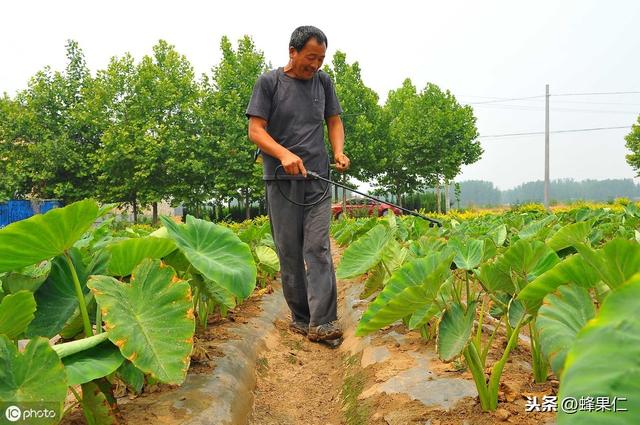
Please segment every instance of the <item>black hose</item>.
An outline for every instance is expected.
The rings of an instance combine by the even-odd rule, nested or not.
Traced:
[[[283,197],[290,202],[296,205],[305,207],[317,205],[325,199],[327,195],[329,187],[332,184],[351,191],[360,195],[381,203],[387,204],[409,214],[423,219],[441,228],[443,224],[439,221],[428,217],[411,210],[402,207],[361,192],[342,184],[323,177],[312,171],[308,171],[306,174],[314,179],[318,179],[327,182],[327,185],[321,198],[317,201],[309,204],[299,203],[288,198],[283,192],[279,183],[281,181],[278,176],[278,170],[283,169],[283,165],[278,165],[276,168],[274,173],[278,188]]]
[[[326,199],[329,189],[331,181],[329,179],[323,194],[320,199],[314,202],[310,203],[299,203],[288,198],[284,193],[281,188],[280,184],[281,178],[280,180],[278,176],[278,172],[280,169],[284,169],[282,165],[278,165],[275,170],[274,173],[275,178],[277,187],[283,197],[288,201],[295,205],[305,207],[309,207],[317,205]],[[329,173],[329,167],[328,170]],[[318,175],[314,173],[313,174]]]

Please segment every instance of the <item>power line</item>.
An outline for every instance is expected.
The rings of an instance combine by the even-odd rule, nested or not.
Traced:
[[[539,98],[543,98],[545,96],[543,95],[540,95],[536,96],[532,96],[516,98],[497,98],[493,100],[478,102],[470,102],[467,104],[472,105],[487,104],[491,103],[495,103],[511,101],[523,100]]]
[[[544,95],[539,95],[513,98],[495,97],[487,96],[465,95],[460,96],[463,97],[470,97],[491,99],[492,100],[477,102],[469,102],[466,104],[473,105],[507,102],[511,101],[536,99],[541,100],[546,96]],[[607,95],[639,94],[640,94],[640,91],[617,91],[613,92],[589,92],[567,93],[550,94],[550,96],[584,96]]]
[[[583,132],[596,131],[616,129],[630,129],[632,126],[618,126],[616,127],[604,127],[590,128],[578,129],[562,130],[550,131],[550,133],[562,133]],[[513,133],[490,135],[484,136],[480,134],[479,138],[492,138],[511,137],[518,136],[539,135],[543,135],[546,133],[543,131],[541,132],[531,132]]]
[[[613,113],[636,114],[640,113],[640,110],[633,111],[631,110],[619,110],[597,109],[564,108],[562,107],[551,107],[551,110],[555,112],[576,112],[599,113]],[[476,107],[492,108],[499,109],[517,110],[534,111],[543,111],[545,106],[541,105],[540,106],[534,105],[512,105],[490,104],[486,105],[484,104],[482,105],[476,105]]]
[[[604,95],[612,95],[635,94],[640,94],[640,91],[621,91],[619,92],[593,92],[589,93],[585,92],[581,93],[568,93],[554,94],[550,94],[550,96],[581,96]]]

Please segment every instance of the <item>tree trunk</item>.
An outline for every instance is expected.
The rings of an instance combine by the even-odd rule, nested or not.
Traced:
[[[435,186],[436,206],[436,210],[439,215],[442,212],[441,207],[441,199],[440,188],[440,184],[438,181]]]
[[[247,189],[245,189],[245,196],[246,218],[248,221],[251,217],[251,208],[250,195],[250,191],[247,187]]]
[[[449,181],[445,181],[444,185],[445,195],[445,214],[448,214],[450,210],[450,186]]]
[[[402,202],[402,197],[400,191],[398,190],[396,194],[396,204],[402,207],[403,207]]]
[[[344,188],[342,188],[342,210],[343,218],[349,217],[348,216],[348,212],[346,206],[346,189]]]
[[[137,223],[138,210],[137,200],[135,196],[134,196],[132,204],[133,212],[133,222],[136,223]]]
[[[152,205],[152,224],[155,225],[158,223],[158,204],[157,202],[153,202]]]

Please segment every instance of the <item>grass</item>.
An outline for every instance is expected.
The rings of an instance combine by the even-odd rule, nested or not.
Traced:
[[[344,363],[346,371],[343,382],[341,395],[342,399],[342,405],[344,409],[345,420],[348,425],[365,425],[369,423],[369,419],[370,409],[368,405],[358,400],[358,396],[362,393],[366,380],[366,376],[359,366],[359,356],[355,355],[344,358]]]

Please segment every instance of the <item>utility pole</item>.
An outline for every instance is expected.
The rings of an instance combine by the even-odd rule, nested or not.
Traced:
[[[544,192],[544,206],[547,211],[549,208],[549,86],[550,85],[546,84],[545,109],[545,169]]]

